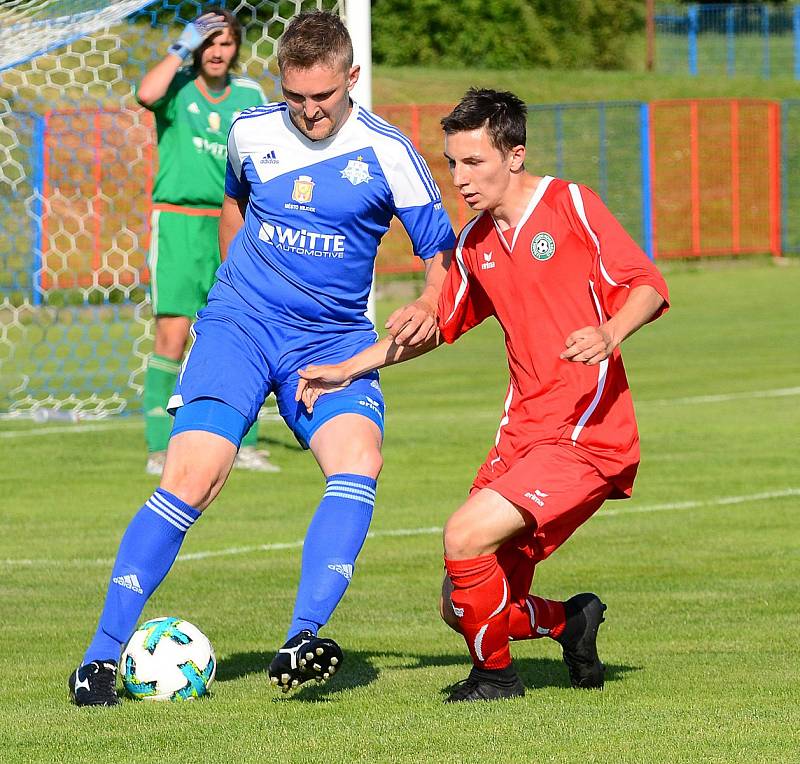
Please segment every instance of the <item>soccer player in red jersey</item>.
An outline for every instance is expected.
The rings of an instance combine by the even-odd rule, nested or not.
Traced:
[[[495,442],[475,479],[468,500],[448,519],[444,531],[445,577],[441,601],[442,619],[464,636],[474,665],[470,675],[451,692],[448,702],[515,697],[525,692],[512,663],[508,641],[549,637],[560,643],[573,687],[602,688],[605,669],[597,654],[596,639],[606,606],[592,593],[578,594],[561,603],[529,594],[535,567],[560,546],[609,499],[629,498],[639,461],[639,440],[631,397],[619,349],[620,342],[667,309],[668,289],[657,269],[599,199],[585,186],[548,176],[535,176],[525,169],[526,107],[513,93],[472,89],[442,122],[447,157],[456,187],[477,215],[462,230],[438,306],[438,335],[419,347],[399,346],[390,335],[344,363],[301,370],[297,396],[309,409],[320,394],[340,388],[366,372],[420,355],[445,341],[450,343],[492,315],[504,329],[510,381]]]

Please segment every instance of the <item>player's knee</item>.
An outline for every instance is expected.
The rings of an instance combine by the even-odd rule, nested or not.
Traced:
[[[215,470],[203,469],[183,461],[170,463],[169,458],[164,469],[160,486],[199,511],[203,511],[216,497],[225,481],[226,476]]]
[[[486,553],[485,546],[478,537],[470,522],[456,514],[450,517],[445,526],[443,536],[445,556],[450,559],[468,559]]]
[[[345,472],[377,478],[381,471],[383,464],[382,454],[378,448],[371,444],[360,444],[354,443],[342,450],[339,456],[339,467],[335,472]]]
[[[372,476],[376,478],[379,476],[383,466],[383,458],[381,452],[377,448],[373,447],[363,454],[362,459],[363,468],[358,474],[363,474]]]
[[[157,355],[177,361],[182,359],[188,337],[188,331],[181,326],[157,326],[156,335],[154,342],[154,351]]]

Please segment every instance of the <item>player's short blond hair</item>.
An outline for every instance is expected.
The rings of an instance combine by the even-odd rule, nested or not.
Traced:
[[[339,66],[348,71],[352,67],[353,57],[352,41],[345,25],[337,14],[326,11],[314,11],[297,14],[289,24],[281,37],[277,57],[279,68],[281,72],[294,68],[299,69],[309,69],[318,65]]]

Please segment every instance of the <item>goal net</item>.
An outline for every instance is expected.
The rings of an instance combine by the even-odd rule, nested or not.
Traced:
[[[0,250],[0,417],[101,417],[139,409],[147,358],[152,348],[153,324],[148,294],[149,273],[145,264],[149,243],[150,198],[155,168],[155,139],[152,115],[134,102],[133,87],[207,2],[92,2],[88,0],[13,0],[0,4]],[[240,58],[241,70],[261,83],[269,97],[278,96],[274,47],[288,20],[300,11],[320,7],[342,12],[342,0],[235,0],[224,5],[236,15],[244,29]]]

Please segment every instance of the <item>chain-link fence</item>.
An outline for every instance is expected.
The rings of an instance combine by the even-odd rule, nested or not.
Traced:
[[[744,74],[764,77],[791,76],[800,80],[800,5],[757,3],[743,4],[703,4],[679,5],[657,4],[655,19],[655,62],[657,71],[664,73],[687,73],[693,75],[711,75],[731,77]]]

